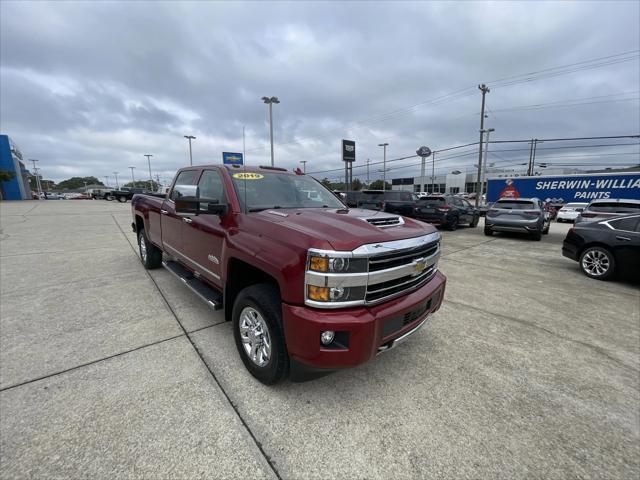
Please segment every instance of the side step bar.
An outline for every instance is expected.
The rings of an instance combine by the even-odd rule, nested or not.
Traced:
[[[177,262],[172,260],[166,260],[161,263],[169,272],[179,279],[214,310],[219,310],[223,308],[223,298],[220,292],[199,279],[190,271]]]

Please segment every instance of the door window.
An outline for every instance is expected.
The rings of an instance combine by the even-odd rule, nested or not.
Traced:
[[[212,170],[205,170],[202,175],[198,183],[200,200],[200,210],[208,210],[208,203],[215,204],[225,204],[227,203],[224,191],[222,180],[218,171]]]
[[[198,171],[196,170],[185,170],[180,173],[176,179],[171,194],[169,198],[174,201],[177,197],[184,196],[187,194],[184,192],[189,192],[193,189],[186,188],[186,189],[182,187],[189,186],[193,186],[197,177]]]
[[[640,217],[635,216],[631,217],[624,218],[609,222],[616,230],[619,230],[631,232],[640,232]]]

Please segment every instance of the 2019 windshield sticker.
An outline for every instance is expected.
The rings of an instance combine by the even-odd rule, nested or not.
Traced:
[[[245,172],[241,173],[234,173],[233,176],[235,178],[245,180],[254,180],[263,179],[264,175],[256,173],[248,173]]]

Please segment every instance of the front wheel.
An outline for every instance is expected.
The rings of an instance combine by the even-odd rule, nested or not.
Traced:
[[[474,216],[470,224],[468,225],[472,228],[474,228],[478,225],[479,221],[479,216]]]
[[[602,247],[590,247],[583,252],[580,258],[580,265],[582,270],[588,277],[600,280],[605,280],[609,278],[614,274],[615,268],[615,260],[610,251]]]
[[[484,230],[484,235],[487,236],[492,236],[493,234],[493,230],[492,232],[491,228],[485,227]]]
[[[232,318],[234,337],[239,354],[246,368],[256,379],[265,384],[270,385],[279,382],[289,373],[289,359],[282,326],[281,299],[277,288],[270,284],[264,283],[250,286],[244,289],[238,294],[233,307]]]
[[[458,223],[459,222],[458,217],[453,216],[448,222],[448,230],[453,231],[454,231],[457,229]]]
[[[127,197],[123,196],[119,196],[118,198],[118,202],[122,203],[126,203],[127,199]]]

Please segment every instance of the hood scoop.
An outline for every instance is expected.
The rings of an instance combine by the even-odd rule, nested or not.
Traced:
[[[403,218],[399,216],[382,216],[380,217],[364,218],[365,221],[372,225],[376,226],[380,228],[387,228],[402,225],[405,223]]]

